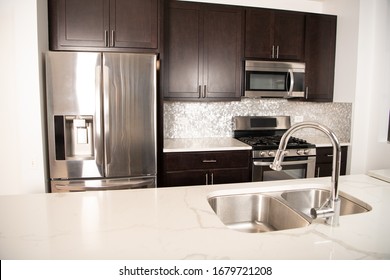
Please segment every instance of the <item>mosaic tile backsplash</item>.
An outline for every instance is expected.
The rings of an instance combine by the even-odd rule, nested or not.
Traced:
[[[327,126],[335,132],[341,142],[350,142],[351,126],[352,103],[322,103],[290,101],[283,99],[242,99],[242,101],[232,102],[164,102],[164,138],[191,138],[214,137],[231,137],[233,134],[233,123],[232,118],[235,116],[260,116],[287,115],[291,116],[291,121],[293,125],[296,121],[296,117],[302,117],[304,121],[315,121]],[[313,134],[313,136],[322,132],[312,129],[305,129],[305,131],[297,131],[296,136],[300,134],[308,135]]]

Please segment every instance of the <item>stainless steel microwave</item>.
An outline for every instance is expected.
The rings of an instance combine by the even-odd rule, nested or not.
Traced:
[[[245,85],[244,96],[247,97],[254,98],[275,97],[282,98],[305,97],[305,63],[289,62],[261,61],[248,60],[245,63]]]

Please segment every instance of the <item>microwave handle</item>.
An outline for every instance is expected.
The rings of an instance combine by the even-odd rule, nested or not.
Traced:
[[[288,97],[292,97],[292,94],[294,86],[294,77],[293,70],[291,69],[288,70],[288,75],[290,78],[290,87],[287,94]],[[287,84],[288,79],[286,82]]]

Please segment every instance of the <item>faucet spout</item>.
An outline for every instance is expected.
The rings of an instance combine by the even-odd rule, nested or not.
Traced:
[[[333,148],[332,174],[331,181],[331,192],[328,205],[319,209],[311,209],[311,214],[313,218],[326,218],[326,223],[333,226],[337,226],[339,223],[340,207],[340,203],[338,185],[339,178],[340,172],[341,150],[340,144],[338,139],[334,133],[327,127],[321,124],[314,122],[302,122],[292,126],[286,131],[282,137],[276,154],[273,162],[270,166],[271,169],[278,171],[282,170],[281,164],[283,160],[288,141],[292,135],[294,133],[298,130],[305,128],[313,128],[321,131],[328,136],[332,144]]]

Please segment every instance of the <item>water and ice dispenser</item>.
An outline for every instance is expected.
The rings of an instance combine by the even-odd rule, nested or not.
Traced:
[[[94,159],[94,149],[93,126],[93,116],[87,116],[67,115],[65,116],[54,116],[55,130],[56,160],[85,159]]]

